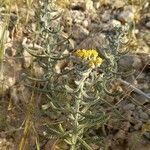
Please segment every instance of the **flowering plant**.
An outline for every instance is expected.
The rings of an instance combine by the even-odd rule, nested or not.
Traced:
[[[70,55],[76,58],[80,58],[81,62],[85,62],[85,69],[75,64],[66,72],[62,69],[61,73],[57,73],[54,69],[58,62],[58,60],[64,60],[68,62],[71,60],[69,56],[65,57],[63,51],[55,51],[60,48],[60,43],[67,46],[67,39],[63,41],[59,42],[61,28],[55,26],[51,27],[51,22],[58,18],[56,17],[50,19],[46,17],[47,10],[48,5],[43,5],[42,7],[41,16],[37,19],[39,19],[39,24],[40,34],[35,37],[42,37],[42,43],[40,49],[40,55],[37,54],[37,51],[26,48],[29,53],[35,57],[38,63],[45,71],[43,75],[43,78],[39,79],[28,77],[28,79],[45,83],[43,89],[39,89],[31,86],[27,86],[34,89],[45,93],[46,97],[41,107],[42,111],[52,119],[46,126],[48,127],[48,130],[43,133],[49,134],[49,138],[54,138],[61,139],[60,142],[63,140],[66,143],[67,147],[66,149],[70,148],[71,150],[80,149],[83,147],[88,150],[92,150],[91,144],[96,142],[94,140],[98,141],[102,139],[94,134],[92,139],[90,134],[93,128],[101,128],[107,121],[111,116],[107,114],[105,110],[102,106],[105,104],[110,105],[105,99],[107,95],[116,95],[116,90],[113,94],[111,91],[111,83],[116,79],[122,75],[118,73],[118,67],[117,62],[119,58],[122,54],[118,51],[120,44],[121,38],[124,33],[121,27],[114,29],[115,34],[109,34],[108,37],[109,43],[108,47],[104,53],[106,59],[103,59],[99,56],[97,51],[93,49],[85,50],[86,49],[77,50]],[[55,28],[50,31],[50,28]],[[51,11],[49,10],[49,16]],[[43,20],[43,15],[45,17]],[[65,149],[61,147],[60,149]],[[41,21],[42,23],[40,27]]]

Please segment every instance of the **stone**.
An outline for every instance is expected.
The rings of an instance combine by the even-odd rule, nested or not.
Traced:
[[[124,110],[134,110],[135,109],[135,105],[131,103],[128,104],[123,107]]]
[[[82,23],[83,27],[87,28],[89,26],[90,22],[88,19],[85,19]]]
[[[139,130],[142,126],[143,122],[142,124],[142,121],[138,121],[137,125],[136,123],[134,127],[135,130]]]
[[[118,8],[116,9],[124,7],[125,3],[125,1],[121,0],[115,0],[113,4],[112,4],[114,8]]]
[[[78,24],[82,24],[82,22],[83,22],[85,18],[85,14],[83,12],[75,10],[71,10],[70,13],[72,20],[73,23]]]
[[[150,119],[148,114],[144,112],[141,112],[139,116],[141,117],[139,118],[146,120]]]
[[[89,36],[84,40],[76,47],[79,49],[92,49],[90,48],[94,49],[99,50],[106,46],[106,36],[102,33],[96,33],[94,34]]]
[[[122,71],[126,71],[124,72],[129,71],[132,69],[133,60],[131,54],[130,56],[128,55],[124,55],[126,56],[122,56],[118,63],[119,69]]]
[[[138,69],[142,68],[142,62],[140,58],[136,55],[133,55],[133,65],[132,63],[133,68],[138,70]]]
[[[92,13],[96,13],[96,11],[94,7],[93,2],[92,0],[86,0],[86,10],[91,13],[92,11]]]
[[[118,16],[118,20],[124,23],[129,23],[133,22],[135,15],[134,13],[136,12],[135,8],[132,6],[126,6],[125,8],[124,6],[124,11],[121,12]]]
[[[136,69],[137,70],[141,69],[143,65],[141,60],[139,56],[137,55],[124,55],[126,56],[122,56],[118,63],[119,67],[121,70],[122,71],[131,71],[132,69]]]
[[[81,42],[84,38],[85,40],[85,37],[89,35],[89,31],[87,29],[80,25],[74,25],[72,29],[72,39],[78,41],[76,42]]]
[[[133,21],[134,17],[134,14],[132,12],[128,11],[126,11],[122,12],[118,17],[118,20],[124,23],[127,22],[129,23]]]
[[[150,21],[148,21],[145,25],[149,30],[150,28]]]
[[[111,16],[110,12],[109,11],[105,11],[102,15],[101,18],[103,22],[106,22],[110,20]]]

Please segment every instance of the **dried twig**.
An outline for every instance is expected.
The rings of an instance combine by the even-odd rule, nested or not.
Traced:
[[[141,95],[142,95],[149,100],[150,100],[150,96],[139,89],[132,85],[128,82],[121,79],[119,79],[120,82],[125,85],[129,87],[130,89],[131,87],[133,91]]]

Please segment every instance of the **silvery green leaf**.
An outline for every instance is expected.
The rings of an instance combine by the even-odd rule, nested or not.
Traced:
[[[78,85],[82,82],[80,81],[75,81],[75,84]]]
[[[91,97],[88,95],[87,94],[85,91],[82,91],[82,93],[84,97],[89,99],[93,99],[95,97]]]
[[[51,106],[50,103],[48,103],[43,105],[42,104],[42,109],[45,110],[46,110]]]
[[[71,120],[75,120],[74,116],[71,114],[68,116]]]
[[[73,143],[68,139],[64,139],[64,140],[67,144],[72,145]]]
[[[60,132],[64,133],[65,132],[64,128],[63,128],[61,123],[60,122],[59,127]]]
[[[73,93],[74,91],[75,90],[71,88],[67,85],[65,85],[65,87],[67,91],[68,92]]]

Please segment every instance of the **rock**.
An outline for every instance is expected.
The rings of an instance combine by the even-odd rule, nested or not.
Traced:
[[[83,22],[85,18],[85,14],[83,12],[75,10],[71,10],[73,11],[70,11],[71,19],[72,17],[72,22],[75,24],[82,24],[82,22]]]
[[[118,63],[119,67],[121,71],[131,71],[132,69],[136,69],[137,70],[141,69],[143,65],[142,66],[142,62],[139,56],[137,55],[124,55],[126,56],[122,56]]]
[[[142,69],[142,62],[140,58],[136,55],[133,55],[133,65],[132,63],[133,68],[139,70],[141,67]]]
[[[128,104],[123,107],[124,110],[134,110],[135,109],[135,105],[131,103]]]
[[[135,111],[134,110],[133,115],[134,119],[139,120],[139,112]],[[141,108],[139,111],[143,112]]]
[[[138,110],[142,109],[142,106],[137,106],[136,110],[137,109]]]
[[[118,17],[118,20],[124,23],[127,22],[129,23],[133,21],[134,17],[134,14],[132,12],[128,11],[126,11],[122,12]]]
[[[119,14],[118,16],[118,20],[124,23],[127,23],[125,22],[129,23],[133,22],[134,18],[134,14],[136,10],[134,10],[136,9],[132,7],[134,6],[126,6],[125,8],[124,6],[124,11]]]
[[[101,5],[100,1],[95,1],[97,2],[94,2],[93,6],[94,4],[94,8],[99,9]]]
[[[102,14],[101,18],[103,22],[106,22],[110,20],[111,16],[111,12],[110,11],[106,11]]]
[[[67,27],[71,27],[73,24],[73,19],[71,15],[70,11],[66,11],[66,13],[65,11],[61,18],[62,25],[66,27],[67,29]],[[65,30],[66,30],[66,29],[65,28]]]
[[[103,45],[105,48],[106,42],[106,36],[102,33],[94,33],[96,34],[91,34],[93,35],[89,36],[84,40],[76,47],[79,49],[94,49],[99,50],[103,48]]]
[[[90,19],[85,19],[82,23],[83,27],[87,28],[90,24],[91,23]]]
[[[96,13],[96,11],[94,7],[93,2],[92,0],[86,0],[86,10],[91,13]]]
[[[139,116],[140,116],[141,119],[146,120],[150,119],[148,114],[144,112],[141,112]]]
[[[142,108],[138,110],[139,115],[141,113],[143,113],[143,112]]]
[[[89,31],[87,29],[80,25],[75,25],[74,27],[73,25],[72,32],[72,39],[76,40],[77,42],[81,42],[85,37],[89,35]]]
[[[118,62],[119,70],[124,72],[129,71],[133,68],[132,67],[133,61],[132,56],[126,55],[124,56],[122,56],[120,60]]]
[[[117,8],[121,8],[124,7],[125,3],[123,0],[115,0],[113,4],[112,5],[113,7],[119,9]]]
[[[150,28],[150,21],[148,21],[145,25],[149,30]]]
[[[142,124],[142,121],[138,121],[137,125],[136,123],[134,127],[135,130],[139,130],[142,126],[143,122]]]

